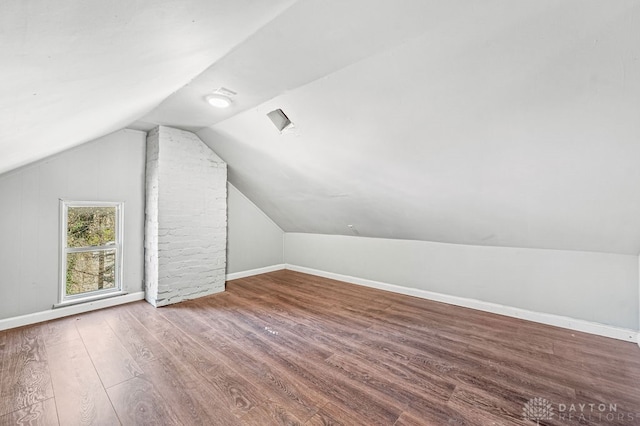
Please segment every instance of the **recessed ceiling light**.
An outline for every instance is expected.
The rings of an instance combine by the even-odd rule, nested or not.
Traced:
[[[218,108],[226,108],[230,106],[232,102],[230,98],[226,96],[217,94],[212,94],[205,97],[206,101],[212,106]]]

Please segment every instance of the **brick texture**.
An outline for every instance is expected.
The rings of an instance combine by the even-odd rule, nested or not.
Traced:
[[[223,291],[225,283],[227,226],[226,184],[227,176],[227,165],[193,133],[161,126],[149,132],[147,139],[145,235],[145,282],[146,300],[154,306],[162,306]]]

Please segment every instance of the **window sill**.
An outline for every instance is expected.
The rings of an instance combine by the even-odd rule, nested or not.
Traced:
[[[53,305],[53,309],[65,307],[79,304],[88,303],[100,300],[114,297],[123,296],[129,293],[125,291],[118,291],[106,293],[90,296],[64,301]]]

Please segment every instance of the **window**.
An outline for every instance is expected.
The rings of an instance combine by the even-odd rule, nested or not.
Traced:
[[[61,304],[83,301],[87,299],[91,300],[121,292],[122,230],[123,204],[106,202],[81,202],[61,201]]]

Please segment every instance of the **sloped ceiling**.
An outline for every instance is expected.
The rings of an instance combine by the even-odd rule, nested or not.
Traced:
[[[301,0],[290,5],[282,3],[256,18],[247,38],[238,42],[224,54],[205,56],[211,66],[195,78],[181,69],[144,69],[136,84],[105,80],[105,87],[119,90],[158,79],[156,92],[147,87],[114,103],[128,112],[117,120],[100,118],[101,103],[82,103],[88,121],[117,129],[129,116],[135,128],[148,129],[160,123],[195,131],[229,164],[229,180],[287,231],[370,236],[469,244],[596,251],[636,255],[640,250],[640,6],[636,0],[616,1],[566,0],[514,2],[510,0],[442,1]],[[202,99],[209,91],[222,86],[237,91],[232,108],[214,111]],[[295,129],[280,135],[265,114],[281,107],[295,123]],[[166,58],[187,55],[191,52],[177,41]],[[224,34],[237,28],[238,21],[224,17]],[[213,35],[202,34],[192,43],[205,47]],[[149,113],[144,110],[165,99]],[[188,85],[166,96],[186,81]],[[134,111],[132,103],[145,103]],[[268,2],[248,2],[254,7]]]
[[[293,3],[293,0],[256,1],[252,0],[88,0],[1,0],[0,5],[0,173],[124,127],[156,107],[160,101],[180,88]]]

